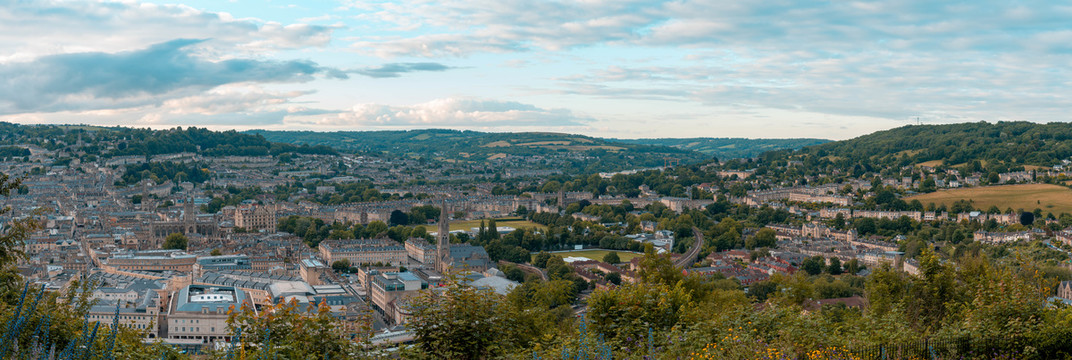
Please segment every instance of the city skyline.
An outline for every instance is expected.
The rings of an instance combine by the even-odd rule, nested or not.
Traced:
[[[1040,1],[937,4],[922,1],[842,2],[563,1],[559,2],[481,1],[346,2],[320,1],[295,4],[239,0],[227,2],[5,2],[0,12],[0,121],[23,123],[76,123],[146,127],[198,126],[215,129],[332,130],[377,130],[441,128],[487,131],[549,131],[622,138],[654,137],[847,138],[908,124],[1019,120],[1039,122],[1063,121],[1072,99],[1065,97],[1072,40],[1072,7]]]

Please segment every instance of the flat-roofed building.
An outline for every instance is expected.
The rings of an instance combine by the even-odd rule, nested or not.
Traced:
[[[327,270],[327,266],[323,263],[316,259],[310,259],[302,259],[299,264],[300,275],[304,281],[311,285],[321,285],[322,283],[320,276]]]
[[[202,285],[190,285],[181,289],[172,296],[168,310],[166,325],[166,333],[168,338],[175,339],[198,340],[205,344],[217,341],[230,341],[230,334],[227,328],[228,310],[233,309],[238,311],[244,303],[255,309],[252,302],[244,291],[235,287],[229,287]]]
[[[197,257],[178,250],[150,250],[134,252],[115,254],[109,257],[105,261],[105,265],[116,269],[125,270],[148,271],[172,271],[191,272],[196,262]]]
[[[252,270],[252,262],[248,255],[235,254],[233,255],[207,256],[197,258],[197,263],[201,270],[202,271],[238,270]]]
[[[369,295],[374,306],[396,324],[401,324],[407,321],[409,312],[402,306],[405,302],[404,298],[414,295],[421,290],[427,288],[428,284],[411,272],[391,272],[378,274],[372,277]]]

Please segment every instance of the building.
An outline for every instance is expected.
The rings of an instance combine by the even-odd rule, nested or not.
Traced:
[[[103,273],[93,275],[93,280],[99,281],[101,285],[91,295],[95,302],[90,308],[87,315],[89,321],[98,321],[109,326],[118,315],[118,325],[127,327],[146,333],[147,338],[157,338],[159,334],[159,329],[163,319],[160,312],[161,307],[160,300],[165,287],[163,281],[138,278],[134,277]]]
[[[996,244],[1031,240],[1032,236],[1029,231],[1011,232],[989,232],[982,230],[980,230],[973,233],[973,241]]]
[[[302,279],[311,285],[321,285],[323,284],[319,277],[326,271],[328,271],[326,266],[318,260],[309,258],[311,259],[302,259],[299,263],[299,269]]]
[[[219,225],[211,215],[204,218],[198,216],[193,197],[189,197],[183,201],[184,203],[181,221],[155,221],[150,224],[150,234],[157,239],[162,239],[173,233],[180,233],[188,236],[193,235],[199,235],[209,237],[216,237],[219,233]]]
[[[1062,281],[1058,287],[1057,293],[1057,297],[1059,297],[1068,300],[1072,300],[1072,281]]]
[[[197,340],[204,344],[208,344],[218,341],[230,341],[230,334],[227,328],[228,310],[238,310],[245,304],[250,308],[256,310],[252,302],[244,291],[235,287],[231,287],[200,285],[189,285],[176,292],[172,297],[168,307],[166,332],[168,339]]]
[[[413,262],[429,265],[434,265],[437,254],[437,247],[431,244],[423,238],[410,238],[405,243],[405,248],[412,263]]]
[[[252,262],[248,255],[234,254],[236,255],[225,255],[201,257],[197,258],[197,264],[201,271],[239,270],[247,270],[252,271]]]
[[[326,240],[319,243],[320,256],[328,265],[343,259],[348,260],[352,266],[359,266],[363,264],[385,264],[395,266],[408,266],[408,254],[404,246],[391,239],[352,239],[350,240]]]
[[[239,206],[235,211],[234,216],[234,223],[235,227],[243,228],[248,231],[275,231],[277,227],[277,219],[275,206],[271,206],[250,204]]]
[[[121,270],[148,271],[169,271],[192,272],[197,259],[195,255],[188,254],[179,250],[149,250],[136,252],[115,254],[105,260],[105,267],[109,267]]]
[[[491,260],[485,249],[481,246],[465,244],[449,244],[446,248],[445,254],[447,260],[439,262],[444,270],[437,269],[441,274],[448,270],[466,270],[476,272],[483,272],[495,266]]]
[[[407,306],[403,306],[404,298],[414,295],[421,290],[428,288],[428,284],[411,272],[388,272],[374,275],[370,281],[369,296],[375,308],[396,324],[406,323],[411,313]]]

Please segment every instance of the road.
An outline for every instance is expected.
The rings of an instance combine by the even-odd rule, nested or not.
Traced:
[[[703,235],[700,229],[696,227],[693,227],[695,240],[692,246],[684,255],[674,262],[674,265],[679,268],[687,268],[695,263],[704,243]]]

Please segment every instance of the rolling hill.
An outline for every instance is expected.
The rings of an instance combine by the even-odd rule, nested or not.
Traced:
[[[866,167],[894,167],[914,165],[939,166],[972,166],[974,171],[984,168],[1000,172],[1013,168],[1028,166],[1052,166],[1072,156],[1072,123],[999,122],[995,123],[977,122],[969,123],[937,125],[911,125],[873,133],[847,140],[805,147],[792,155],[810,154],[849,166],[860,165]]]
[[[572,134],[531,132],[525,133],[495,133],[434,129],[426,130],[345,132],[278,131],[252,130],[246,133],[262,136],[269,141],[295,144],[324,145],[343,150],[476,164],[481,164],[496,160],[510,161],[512,157],[526,157],[525,167],[534,169],[549,168],[559,169],[569,173],[612,171],[639,168],[661,166],[671,159],[681,164],[694,163],[709,159],[708,155],[691,150],[665,146],[630,143]]]
[[[735,138],[656,138],[654,139],[615,139],[615,141],[627,143],[666,146],[695,151],[705,154],[713,155],[719,159],[750,158],[755,157],[767,151],[788,149],[795,150],[803,147],[827,143],[831,140],[805,138],[783,139],[757,139]]]

